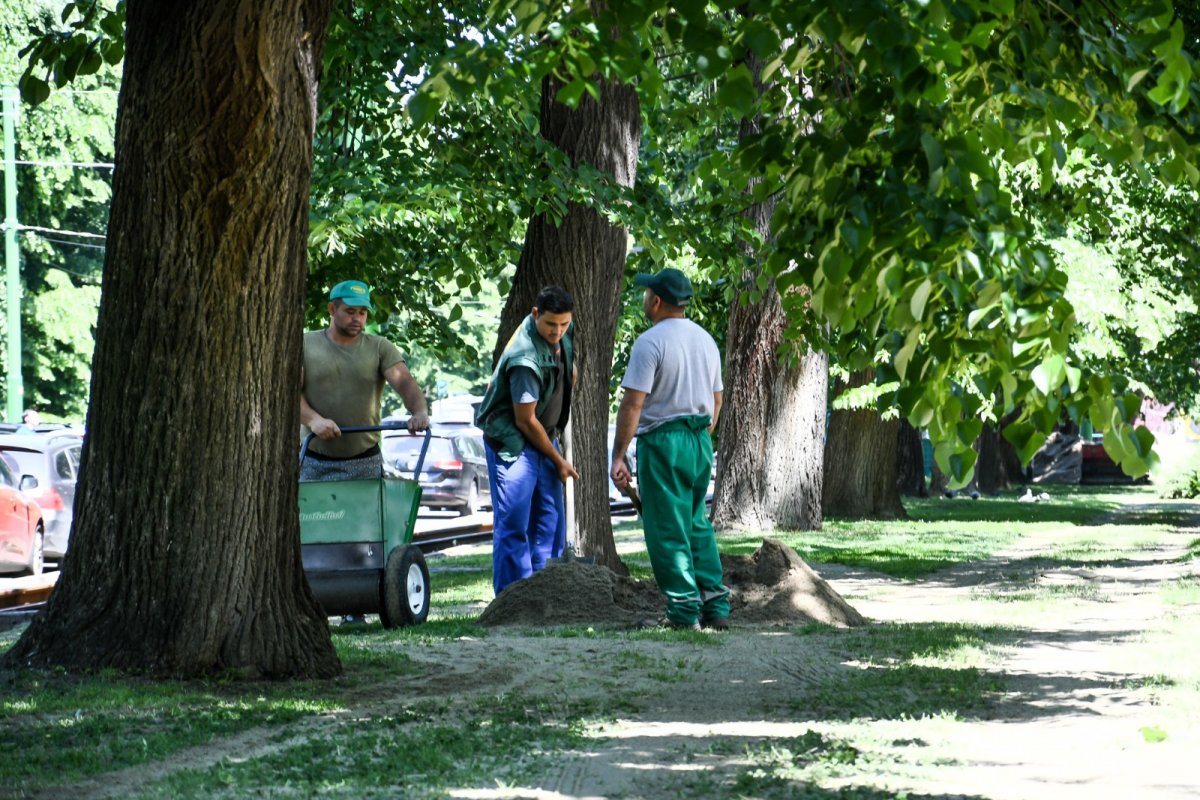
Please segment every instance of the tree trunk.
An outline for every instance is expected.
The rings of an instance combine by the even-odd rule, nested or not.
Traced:
[[[788,364],[780,353],[787,321],[773,280],[757,302],[748,302],[750,291],[742,290],[732,303],[726,336],[724,410],[721,417],[716,487],[712,515],[716,529],[813,530],[822,527],[821,504],[828,377],[827,354],[813,351]],[[747,212],[764,241],[770,240],[770,222],[777,201],[773,198],[750,207]],[[743,139],[758,133],[762,120],[744,120],[739,133]],[[743,274],[743,286],[755,286],[762,262]],[[747,59],[757,84],[762,65],[753,55]]]
[[[978,453],[975,474],[975,481],[981,493],[995,494],[1011,488],[1014,482],[1024,483],[1024,473],[1019,456],[1012,444],[1000,434],[1000,428],[989,423],[985,423],[976,445]],[[1007,423],[1003,420],[1001,426]]]
[[[124,74],[119,101],[115,176],[85,444],[70,554],[49,603],[6,657],[6,664],[91,670],[109,667],[167,676],[326,677],[341,671],[323,613],[305,584],[299,548],[296,456],[309,185],[316,91],[331,0],[214,0],[194,4],[129,3]]]
[[[825,470],[822,502],[824,515],[828,517],[889,519],[906,517],[897,486],[897,449],[899,420],[885,421],[875,409],[836,410],[831,413],[826,447]],[[848,387],[861,386],[873,381],[873,370],[865,370],[852,374]],[[839,382],[834,392],[835,397],[847,388]]]
[[[628,572],[617,554],[610,519],[606,478],[609,467],[607,437],[611,368],[627,246],[627,233],[590,208],[572,204],[559,226],[542,214],[530,220],[512,288],[503,310],[493,364],[516,326],[529,313],[538,291],[546,285],[560,285],[574,296],[577,322],[575,336],[578,374],[572,402],[571,421],[574,463],[582,479],[574,483],[579,551],[622,575]],[[575,111],[553,99],[562,84],[549,76],[543,82],[540,118],[542,136],[565,152],[574,164],[589,163],[624,187],[634,184],[641,131],[640,109],[634,86],[602,82],[599,103],[585,93]]]
[[[906,420],[901,419],[898,432],[897,456],[898,486],[901,496],[926,497],[930,494],[926,484],[923,445],[920,432]]]

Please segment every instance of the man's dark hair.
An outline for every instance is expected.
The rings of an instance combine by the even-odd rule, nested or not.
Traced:
[[[573,311],[573,297],[564,289],[557,286],[547,286],[540,290],[534,304],[539,313],[548,312],[558,314]]]

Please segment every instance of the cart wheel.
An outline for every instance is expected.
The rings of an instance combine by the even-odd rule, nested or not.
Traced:
[[[391,628],[424,623],[428,615],[430,600],[429,572],[422,552],[417,546],[409,545],[394,548],[388,556],[383,577],[381,619],[384,628]]]

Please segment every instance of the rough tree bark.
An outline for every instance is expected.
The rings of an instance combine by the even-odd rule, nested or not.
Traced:
[[[901,419],[898,431],[897,456],[898,485],[900,493],[905,496],[925,497],[929,495],[925,475],[924,452],[920,432],[905,420]]]
[[[574,463],[582,479],[575,482],[575,507],[580,551],[620,574],[628,574],[616,551],[609,512],[606,477],[609,467],[607,436],[611,369],[627,243],[627,232],[589,208],[573,204],[559,226],[542,214],[530,220],[512,288],[503,310],[493,364],[517,325],[529,312],[539,289],[547,285],[560,285],[574,296],[576,309],[577,384],[573,396],[571,418]],[[602,82],[599,103],[586,93],[574,110],[554,100],[561,83],[551,77],[543,81],[540,116],[542,136],[565,152],[574,164],[589,163],[623,187],[634,184],[641,131],[640,108],[634,86]]]
[[[218,0],[185,4],[145,1],[128,4],[124,76],[119,101],[114,186],[83,460],[70,553],[50,602],[4,659],[8,665],[130,669],[157,675],[196,676],[221,672],[253,677],[324,677],[341,671],[324,615],[303,581],[298,532],[296,436],[311,152],[316,92],[331,0]]]
[[[1009,420],[1003,420],[1000,427],[989,423],[985,424],[976,445],[978,455],[975,474],[975,481],[980,492],[994,494],[1011,488],[1014,482],[1025,483],[1025,475],[1016,450],[1011,443],[1001,435],[1000,430]]]
[[[790,363],[779,353],[787,323],[773,280],[757,302],[744,302],[751,292],[742,290],[730,309],[725,351],[725,386],[712,517],[717,530],[743,529],[764,530],[782,529],[809,530],[822,527],[821,503],[828,378],[827,354],[813,351]],[[764,240],[769,240],[769,224],[777,202],[772,198],[746,211]],[[762,119],[744,120],[739,131],[740,139],[759,133]],[[743,273],[743,285],[754,286],[761,268]],[[762,65],[753,55],[747,61],[757,82]]]
[[[897,483],[897,449],[899,420],[885,421],[875,409],[836,410],[831,413],[826,447],[825,470],[822,505],[825,516],[849,518],[903,518],[907,516],[900,499]],[[833,393],[835,397],[847,388],[865,385],[873,380],[873,370],[864,370],[853,374],[846,386],[839,381]]]

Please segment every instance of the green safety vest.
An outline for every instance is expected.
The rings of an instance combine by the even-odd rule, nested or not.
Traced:
[[[530,367],[538,377],[540,393],[535,410],[535,416],[541,416],[556,389],[557,372],[551,346],[537,332],[534,319],[531,313],[512,335],[496,367],[478,412],[477,424],[489,439],[500,443],[499,454],[506,461],[516,460],[527,444],[524,436],[516,426],[508,377],[509,370],[518,367]],[[563,425],[570,408],[573,371],[573,323],[561,341],[564,368]]]

